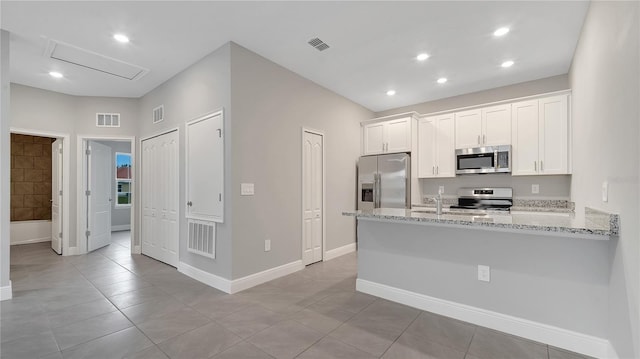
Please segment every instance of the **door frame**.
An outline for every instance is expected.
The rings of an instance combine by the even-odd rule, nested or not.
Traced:
[[[143,151],[142,142],[160,136],[173,132],[177,132],[178,142],[178,152],[180,152],[180,127],[176,127],[160,131],[144,137],[140,137],[139,141],[140,154],[139,167],[139,173],[142,178],[142,159]],[[177,221],[178,227],[178,244],[177,248],[178,264],[180,264],[180,241],[182,234],[181,230],[182,228],[181,224],[182,220],[181,212],[182,208],[180,204],[180,190],[181,176],[179,172],[178,177],[178,187],[176,193],[178,208],[178,217]],[[143,191],[139,189],[139,197],[141,205],[137,207],[137,214],[140,221],[140,225],[138,229],[137,237],[140,239],[140,244],[136,246],[134,254],[142,254],[142,226],[143,216],[142,195]],[[138,169],[134,167],[134,172],[138,171]],[[180,157],[180,153],[178,153],[178,162]]]
[[[322,138],[322,188],[323,192],[322,201],[322,215],[323,221],[322,232],[322,256],[321,261],[325,260],[327,250],[326,245],[326,176],[325,153],[325,147],[326,141],[324,132],[322,131],[303,126],[300,133],[301,153],[301,158],[300,162],[301,166],[300,171],[301,194],[300,203],[300,211],[301,219],[300,217],[301,229],[301,261],[304,260],[304,185],[304,136],[305,132],[321,136]]]
[[[87,239],[84,233],[87,225],[86,215],[88,208],[88,202],[84,192],[87,190],[84,179],[87,178],[87,173],[88,169],[84,160],[85,151],[88,141],[92,140],[103,141],[113,141],[130,142],[131,146],[131,153],[132,165],[134,169],[131,182],[135,194],[132,198],[130,219],[131,227],[131,245],[130,243],[131,253],[136,253],[134,246],[136,236],[135,231],[136,227],[135,214],[137,206],[135,198],[136,174],[137,161],[136,160],[136,136],[116,136],[94,135],[76,135],[77,162],[77,194],[77,226],[76,230],[77,244],[77,249],[75,254],[83,254],[87,253]]]
[[[62,185],[63,189],[62,202],[63,209],[62,214],[63,217],[62,222],[62,255],[65,256],[76,254],[69,246],[70,222],[70,145],[70,135],[71,134],[22,128],[10,127],[9,132],[13,134],[19,134],[46,137],[61,139],[63,146],[63,152],[62,156],[63,160],[62,173],[63,178]]]

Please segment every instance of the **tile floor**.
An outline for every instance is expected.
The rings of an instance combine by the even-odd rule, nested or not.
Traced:
[[[233,295],[226,294],[184,276],[171,267],[144,256],[129,254],[129,232],[116,232],[112,245],[83,256],[63,257],[54,254],[47,243],[11,247],[11,276],[15,298],[1,303],[1,358],[191,358],[341,358],[524,359],[532,358],[566,359],[583,357],[545,345],[401,305],[354,291],[357,255],[353,254],[308,267],[304,270]]]

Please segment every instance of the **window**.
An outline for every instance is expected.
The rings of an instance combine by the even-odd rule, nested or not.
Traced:
[[[120,153],[116,152],[115,156],[116,170],[116,196],[117,200],[115,206],[131,206],[131,187],[132,169],[131,154],[127,153]]]

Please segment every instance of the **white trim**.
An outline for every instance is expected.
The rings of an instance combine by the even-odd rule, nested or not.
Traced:
[[[36,238],[24,240],[13,242],[10,244],[11,246],[16,245],[31,244],[36,243],[49,242],[52,240],[51,237],[44,237],[40,238]]]
[[[62,198],[62,234],[62,255],[65,256],[72,255],[72,251],[69,242],[70,234],[72,230],[70,224],[70,195],[71,191],[70,186],[71,171],[70,173],[71,153],[71,147],[70,134],[66,133],[53,132],[30,129],[10,127],[9,132],[11,133],[48,137],[62,139],[62,162],[63,160],[62,169],[63,173],[62,178],[63,193]]]
[[[599,358],[611,358],[611,346],[609,341],[605,339],[529,320],[479,308],[441,299],[357,278],[356,290],[365,293],[434,313],[464,321],[550,345],[582,354]]]
[[[203,283],[227,293],[232,293],[231,290],[232,284],[230,280],[226,279],[191,266],[183,262],[179,262],[178,266],[177,268],[178,272],[182,273],[190,277]]]
[[[241,291],[258,285],[296,272],[305,268],[301,260],[297,260],[277,267],[272,268],[240,278],[231,281],[230,293],[236,293]]]
[[[345,255],[356,251],[356,244],[355,242],[350,244],[326,251],[324,255],[324,260],[326,261]]]
[[[10,279],[9,284],[10,285],[6,286],[0,287],[0,301],[8,300],[12,299],[12,283]]]
[[[112,225],[111,227],[111,231],[122,231],[131,230],[131,226],[130,224],[127,224],[123,225]]]
[[[62,253],[65,256],[69,256],[83,254],[81,253],[80,253],[79,249],[76,245],[76,247],[69,247],[67,251]]]
[[[324,132],[307,127],[301,127],[301,157],[300,168],[301,182],[304,182],[304,152],[303,154],[304,146],[304,133],[306,132],[318,135],[322,137],[322,183],[323,194],[322,203],[322,218],[323,222],[322,233],[322,251],[321,249],[322,256],[321,261],[325,261],[326,249],[326,181],[325,144],[326,144]],[[301,183],[301,205],[300,209],[301,219],[301,261],[304,265],[304,190],[304,183]]]
[[[132,252],[134,254],[141,254],[141,245],[137,245],[133,247]]]

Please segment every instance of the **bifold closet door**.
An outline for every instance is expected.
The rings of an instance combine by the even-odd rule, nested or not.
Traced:
[[[178,131],[174,131],[142,141],[142,171],[141,175],[142,211],[142,253],[173,266],[178,266],[178,247],[179,243],[178,222],[178,195],[179,191],[178,174]]]

